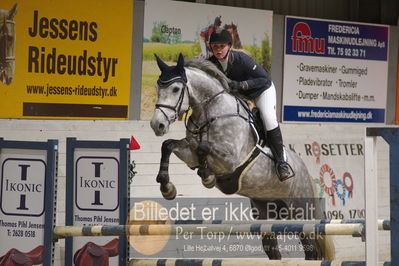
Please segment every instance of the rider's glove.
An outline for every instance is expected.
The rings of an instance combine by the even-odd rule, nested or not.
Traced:
[[[229,82],[229,86],[231,90],[231,91],[235,92],[239,92],[237,91],[243,88],[242,83],[237,81],[232,80]]]

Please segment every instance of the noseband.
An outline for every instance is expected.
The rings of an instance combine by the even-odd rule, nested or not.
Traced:
[[[175,106],[163,104],[156,104],[155,107],[160,110],[167,120],[169,124],[169,125],[175,121],[178,117],[181,110],[181,107],[184,99],[184,95],[187,88],[187,94],[188,92],[187,81],[186,77],[178,76],[166,81],[165,81],[158,79],[157,84],[160,89],[165,88],[176,82],[181,82],[183,85],[183,89],[182,89],[178,100]],[[166,108],[174,111],[174,118],[170,119],[162,108]]]

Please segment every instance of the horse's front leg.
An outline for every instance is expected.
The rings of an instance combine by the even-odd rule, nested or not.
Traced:
[[[183,161],[191,168],[198,166],[198,160],[195,154],[192,153],[190,146],[186,139],[177,140],[169,139],[163,142],[161,152],[161,159],[159,172],[156,180],[160,185],[160,189],[162,194],[165,199],[172,200],[176,197],[177,192],[174,184],[170,182],[169,171],[169,159],[172,152]]]
[[[165,199],[172,200],[176,197],[176,193],[177,193],[175,186],[168,180],[170,180],[169,175],[169,159],[174,147],[179,140],[167,139],[169,140],[166,140],[162,143],[161,154],[160,168],[156,179],[157,182],[160,183],[160,189],[162,194]]]

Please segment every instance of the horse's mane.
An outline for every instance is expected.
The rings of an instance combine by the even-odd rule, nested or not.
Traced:
[[[188,67],[196,68],[206,73],[210,76],[218,80],[222,85],[224,89],[229,89],[229,88],[228,84],[230,80],[226,77],[224,73],[217,68],[213,63],[207,60],[201,59],[194,59],[185,63],[185,66]]]

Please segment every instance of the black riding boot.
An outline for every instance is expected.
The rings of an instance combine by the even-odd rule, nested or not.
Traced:
[[[280,180],[280,181],[284,181],[289,178],[293,176],[290,170],[290,166],[288,164],[285,160],[284,156],[283,143],[281,131],[279,126],[278,125],[275,129],[268,131],[267,132],[267,137],[270,147],[271,150],[275,159],[276,169],[277,174]]]

